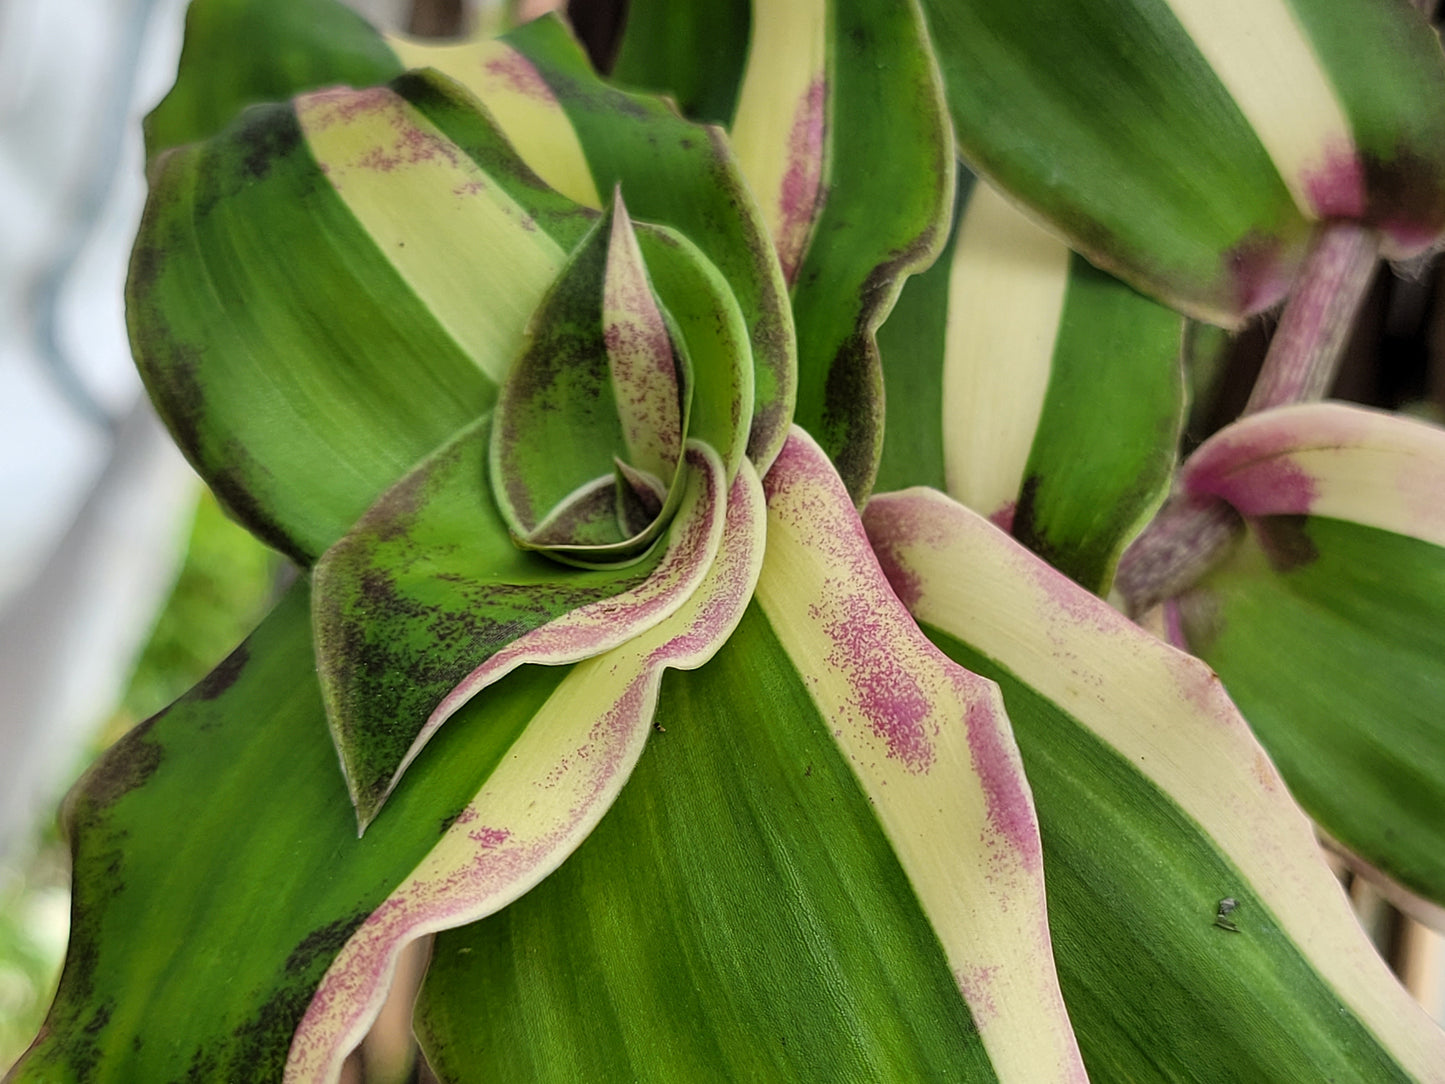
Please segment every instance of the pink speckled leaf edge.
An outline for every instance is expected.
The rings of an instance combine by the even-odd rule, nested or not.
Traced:
[[[394,774],[388,795],[440,726],[473,697],[521,665],[562,665],[574,663],[614,649],[672,616],[703,584],[718,556],[728,521],[728,502],[724,501],[725,469],[717,453],[706,444],[690,440],[687,446],[683,499],[669,530],[667,547],[661,562],[642,585],[609,598],[584,605],[518,638],[465,677],[433,710]]]
[[[1061,709],[1169,796],[1241,873],[1277,923],[1338,997],[1417,1079],[1436,1081],[1445,1059],[1445,1038],[1397,983],[1357,925],[1338,883],[1321,859],[1311,827],[1214,673],[1205,664],[1155,638],[1030,553],[986,520],[936,491],[919,488],[873,498],[864,515],[871,541],[892,585],[918,619],[981,652]]]
[[[796,428],[763,483],[768,497],[768,550],[757,594],[763,611],[871,803],[944,950],[945,957],[1001,1081],[1082,1081],[1086,1078],[1054,970],[1044,894],[1041,845],[1030,792],[997,686],[950,661],[926,638],[891,589],[873,553],[843,481],[819,446]]]
[[[646,742],[664,670],[701,667],[732,634],[751,599],[763,559],[764,515],[762,488],[750,464],[744,463],[729,492],[721,544],[701,583],[678,612],[612,651],[578,665],[543,707],[474,801],[461,813],[431,853],[347,941],[325,975],[293,1039],[285,1075],[286,1084],[334,1081],[347,1054],[358,1044],[381,1009],[402,949],[420,936],[479,920],[518,898],[561,864],[600,820],[626,782]]]
[[[1350,521],[1445,546],[1445,439],[1445,429],[1399,415],[1338,403],[1314,403],[1265,411],[1232,424],[1206,441],[1185,464],[1178,482],[1187,495],[1225,499],[1245,516],[1316,515]]]

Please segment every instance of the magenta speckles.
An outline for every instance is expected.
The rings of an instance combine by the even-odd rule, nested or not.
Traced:
[[[551,105],[556,105],[556,99],[550,87],[533,64],[519,53],[508,49],[506,54],[488,59],[483,66],[487,74],[510,90],[520,95]]]
[[[785,279],[791,285],[803,257],[822,197],[822,176],[826,127],[826,82],[821,76],[813,80],[796,105],[787,145],[787,164],[778,195],[778,222],[775,242]]]
[[[348,88],[332,88],[301,97],[296,102],[297,118],[308,139],[314,140],[338,125],[351,125],[365,118],[382,117],[391,128],[391,137],[368,148],[353,161],[321,161],[321,166],[336,185],[341,180],[332,170],[350,168],[386,173],[439,158],[454,166],[460,164],[460,151],[440,134],[417,125],[409,114],[411,110],[405,101],[386,87],[356,91]]]
[[[1027,787],[1022,764],[999,699],[993,702],[979,698],[970,705],[966,721],[974,771],[982,783],[990,822],[1028,873],[1039,873],[1042,869],[1042,850],[1030,793]]]
[[[467,836],[481,848],[488,851],[496,849],[508,841],[512,834],[509,830],[501,828],[485,826],[467,831]]]

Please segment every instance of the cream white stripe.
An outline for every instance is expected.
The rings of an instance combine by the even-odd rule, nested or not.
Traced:
[[[1117,751],[1120,757],[1154,782],[1214,839],[1331,988],[1420,1080],[1445,1082],[1445,1033],[1434,1027],[1390,973],[1361,932],[1337,881],[1321,860],[1311,828],[1215,675],[1205,664],[1155,639],[980,518],[935,492],[915,490],[874,498],[866,510],[871,539],[904,580],[915,616],[986,653]]]
[[[388,43],[407,68],[432,68],[457,81],[481,100],[491,117],[533,171],[555,190],[586,206],[600,209],[601,199],[576,132],[558,100],[529,59],[499,40],[480,40],[454,44],[436,45],[388,36]]]
[[[358,91],[335,87],[296,99],[296,112],[310,150],[336,191],[403,279],[461,347],[498,384],[522,347],[528,319],[565,263],[566,253],[531,221],[529,214],[419,112],[389,89],[381,87]],[[354,305],[375,304],[377,299],[357,297]]]
[[[943,382],[943,424],[946,486],[954,497],[987,516],[1010,510],[1017,498],[1048,387],[1053,353],[1068,283],[1069,249],[980,180],[972,193],[960,225],[950,271]]]
[[[823,452],[797,429],[768,475],[768,543],[756,596],[782,646],[798,665],[811,698],[858,780],[936,933],[999,1080],[1021,1084],[1082,1084],[1086,1077],[1057,981],[1045,906],[1041,847],[1030,794],[997,685],[954,664],[927,640],[890,588],[878,566],[846,490]]]
[[[1354,157],[1353,133],[1343,107],[1287,0],[1165,0],[1251,125],[1301,210],[1307,214],[1363,214],[1363,176]]]
[[[730,136],[740,166],[756,196],[789,279],[802,255],[821,178],[828,12],[827,0],[754,0],[748,59]]]

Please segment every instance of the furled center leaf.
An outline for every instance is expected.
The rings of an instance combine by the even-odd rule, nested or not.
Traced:
[[[690,400],[690,382],[682,337],[654,293],[638,238],[618,191],[611,208],[575,253],[533,318],[529,342],[502,389],[490,448],[493,485],[498,504],[517,544],[576,563],[609,563],[637,558],[663,529],[680,491],[676,484]]]

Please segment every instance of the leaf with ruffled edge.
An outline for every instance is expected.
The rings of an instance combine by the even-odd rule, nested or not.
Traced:
[[[165,155],[157,164],[126,291],[131,338],[141,375],[179,444],[232,513],[262,538],[308,565],[415,463],[491,408],[498,381],[522,346],[528,320],[595,216],[541,184],[460,88],[437,77],[406,76],[389,88],[320,91],[287,105],[257,107],[215,139]]]
[[[1321,860],[1310,827],[1213,673],[1203,663],[1160,642],[1035,557],[978,515],[932,491],[919,489],[874,498],[864,513],[869,535],[889,578],[930,637],[954,659],[1000,682],[1039,811],[1050,918],[1062,987],[1086,1062],[1096,1079],[1437,1081],[1445,1058],[1445,1037],[1398,984],[1360,931],[1339,884]]]
[[[1181,487],[1190,495],[1223,497],[1248,518],[1251,532],[1222,566],[1167,606],[1176,636],[1216,668],[1300,801],[1332,837],[1413,892],[1445,905],[1445,634],[1445,430],[1398,416],[1330,402],[1264,412],[1227,427],[1204,444],[1181,472]]]
[[[756,599],[735,634],[704,669],[667,678],[655,736],[613,810],[565,866],[530,894],[482,923],[440,935],[416,1021],[429,1061],[448,1084],[501,1077],[788,1080],[1000,1079],[1028,1082],[1084,1079],[1050,961],[1038,839],[1028,791],[994,685],[950,663],[921,634],[883,580],[842,481],[816,443],[796,429],[764,482],[768,503],[767,548]]]
[[[879,337],[887,389],[888,422],[878,483],[880,490],[931,484],[994,520],[1065,573],[1097,593],[1106,593],[1122,550],[1163,501],[1172,477],[1184,407],[1181,361],[1184,319],[1093,267],[964,169],[953,234],[935,267],[911,279]]]
[[[478,97],[527,156],[531,147],[562,146],[565,159],[542,171],[542,177],[581,200],[583,187],[572,145],[578,147],[596,193],[606,193],[621,185],[634,218],[668,227],[690,240],[725,277],[747,320],[753,356],[755,405],[747,454],[759,470],[766,470],[786,437],[796,394],[796,341],[786,288],[761,215],[720,130],[684,121],[670,104],[656,97],[625,92],[609,85],[593,72],[585,54],[558,19],[547,16],[494,41],[447,46],[411,45],[401,49],[409,63],[440,64]],[[564,139],[557,134],[562,121],[572,130]],[[528,135],[534,117],[542,128]]]
[[[679,610],[644,632],[634,629],[624,644],[574,667],[531,721],[478,795],[464,808],[428,855],[346,941],[321,982],[291,1045],[286,1081],[334,1080],[343,1059],[367,1031],[383,1004],[400,951],[419,936],[473,922],[511,903],[558,867],[597,824],[621,790],[644,748],[665,669],[692,669],[704,664],[733,632],[751,597],[763,556],[764,516],[762,489],[750,466],[744,463],[727,497],[727,520],[720,550],[702,582]]]

